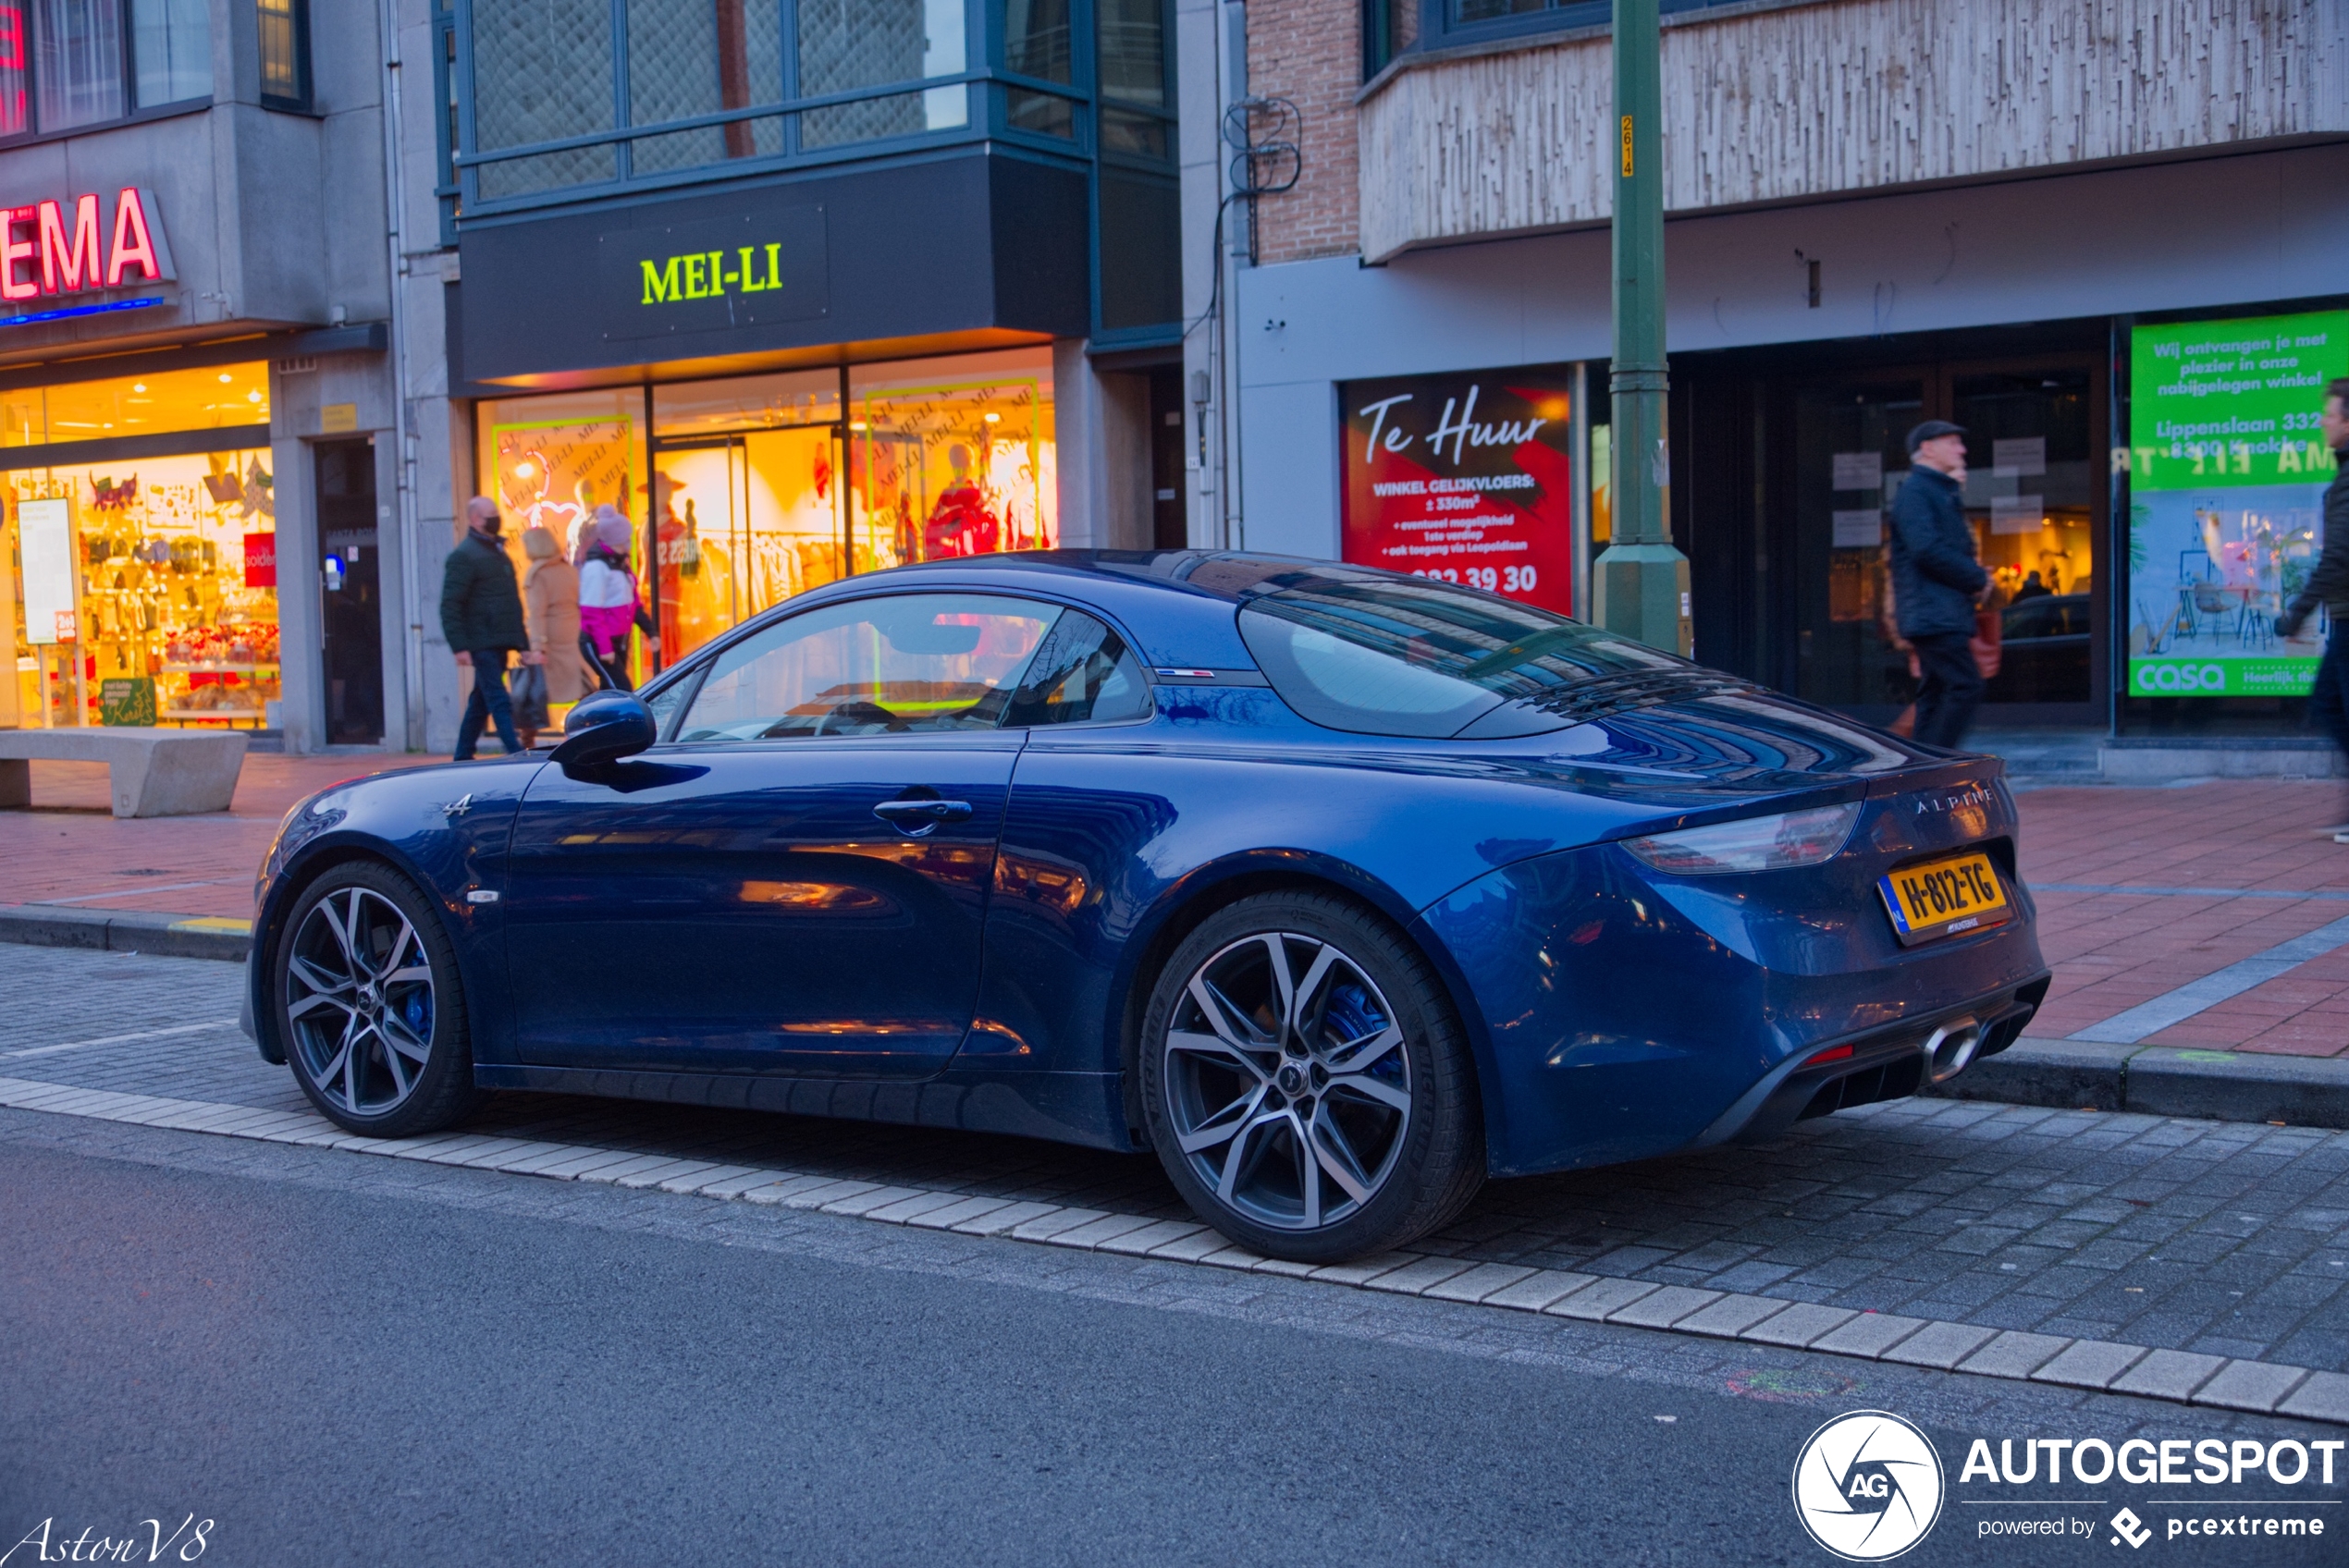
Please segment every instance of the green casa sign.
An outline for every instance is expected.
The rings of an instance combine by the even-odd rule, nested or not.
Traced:
[[[598,237],[599,268],[607,311],[605,339],[615,340],[718,333],[748,326],[810,320],[830,314],[825,213],[821,205],[757,210],[720,219],[610,232]]]

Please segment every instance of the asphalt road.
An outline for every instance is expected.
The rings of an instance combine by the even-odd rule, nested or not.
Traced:
[[[1478,1313],[1285,1280],[1239,1281],[1285,1305],[1285,1320],[1183,1294],[1115,1297],[1143,1263],[808,1216],[771,1246],[739,1206],[558,1184],[9,1111],[0,1118],[0,1188],[9,1219],[0,1272],[0,1550],[50,1520],[49,1562],[79,1530],[122,1537],[148,1518],[212,1520],[198,1561],[219,1563],[1826,1562],[1798,1528],[1787,1494],[1793,1456],[1838,1403],[1744,1396],[1716,1378],[1642,1366],[1647,1346],[1704,1343],[1591,1325],[1587,1369],[1481,1341]],[[2040,1436],[2168,1423],[2181,1432],[2324,1430],[2115,1399],[2049,1395]],[[2106,1542],[1981,1540],[1975,1517],[1954,1505],[1910,1562],[2110,1557]],[[1922,1372],[1865,1392],[1957,1410],[1980,1388],[2035,1398],[2030,1387]],[[2266,1544],[2215,1543],[2197,1556],[2244,1562],[2326,1561]],[[1953,1481],[1965,1424],[1927,1421]]]

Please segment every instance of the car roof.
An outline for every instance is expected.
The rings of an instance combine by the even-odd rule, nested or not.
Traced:
[[[1247,552],[1188,550],[1138,551],[1060,549],[996,554],[927,562],[863,574],[803,594],[775,607],[783,613],[871,594],[929,588],[1040,594],[1093,606],[1119,623],[1135,642],[1146,663],[1162,668],[1253,670],[1257,664],[1237,633],[1236,608],[1253,594],[1334,575],[1389,574],[1324,561]]]

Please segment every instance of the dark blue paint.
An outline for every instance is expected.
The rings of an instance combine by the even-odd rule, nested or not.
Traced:
[[[1531,740],[1406,741],[1341,734],[1308,723],[1262,685],[1161,681],[1147,722],[988,733],[658,746],[621,764],[570,772],[535,757],[407,771],[335,787],[292,815],[263,869],[256,975],[311,870],[343,855],[375,855],[419,881],[456,943],[483,1084],[984,1129],[1130,1148],[1129,1057],[1152,959],[1217,903],[1262,885],[1306,884],[1347,892],[1406,929],[1451,990],[1475,1053],[1493,1170],[1510,1174],[1643,1158],[1730,1133],[1765,1084],[1812,1049],[1996,1002],[2045,974],[2013,858],[2014,810],[1993,759],[1937,753],[1789,701],[1758,694],[1643,707]],[[763,619],[873,592],[965,587],[1080,606],[1112,622],[1151,667],[1252,672],[1220,574],[1245,585],[1265,569],[1241,557],[1058,553],[911,568],[814,591]],[[1846,853],[1817,868],[1726,877],[1668,877],[1612,840],[1740,815],[1851,800],[1867,802]],[[2009,925],[1914,949],[1899,948],[1873,884],[1890,866],[1962,845],[1988,849],[2022,902]],[[872,816],[873,805],[912,791],[973,802],[971,818],[915,838]]]

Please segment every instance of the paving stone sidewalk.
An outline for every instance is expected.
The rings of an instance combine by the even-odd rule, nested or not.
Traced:
[[[2007,1329],[2349,1371],[2349,1133],[1918,1099],[1808,1122],[1777,1143],[1587,1172],[1491,1183],[1462,1220],[1416,1250],[1484,1262],[1556,1268]],[[1186,1213],[1153,1160],[987,1135],[560,1097],[498,1096],[474,1123],[476,1131],[1154,1217]],[[0,1076],[286,1110],[306,1106],[286,1071],[263,1064],[233,1025],[238,972],[232,965],[144,956],[0,946],[0,988],[14,1003],[0,1028]],[[52,1046],[158,1030],[188,1031],[64,1050]]]

